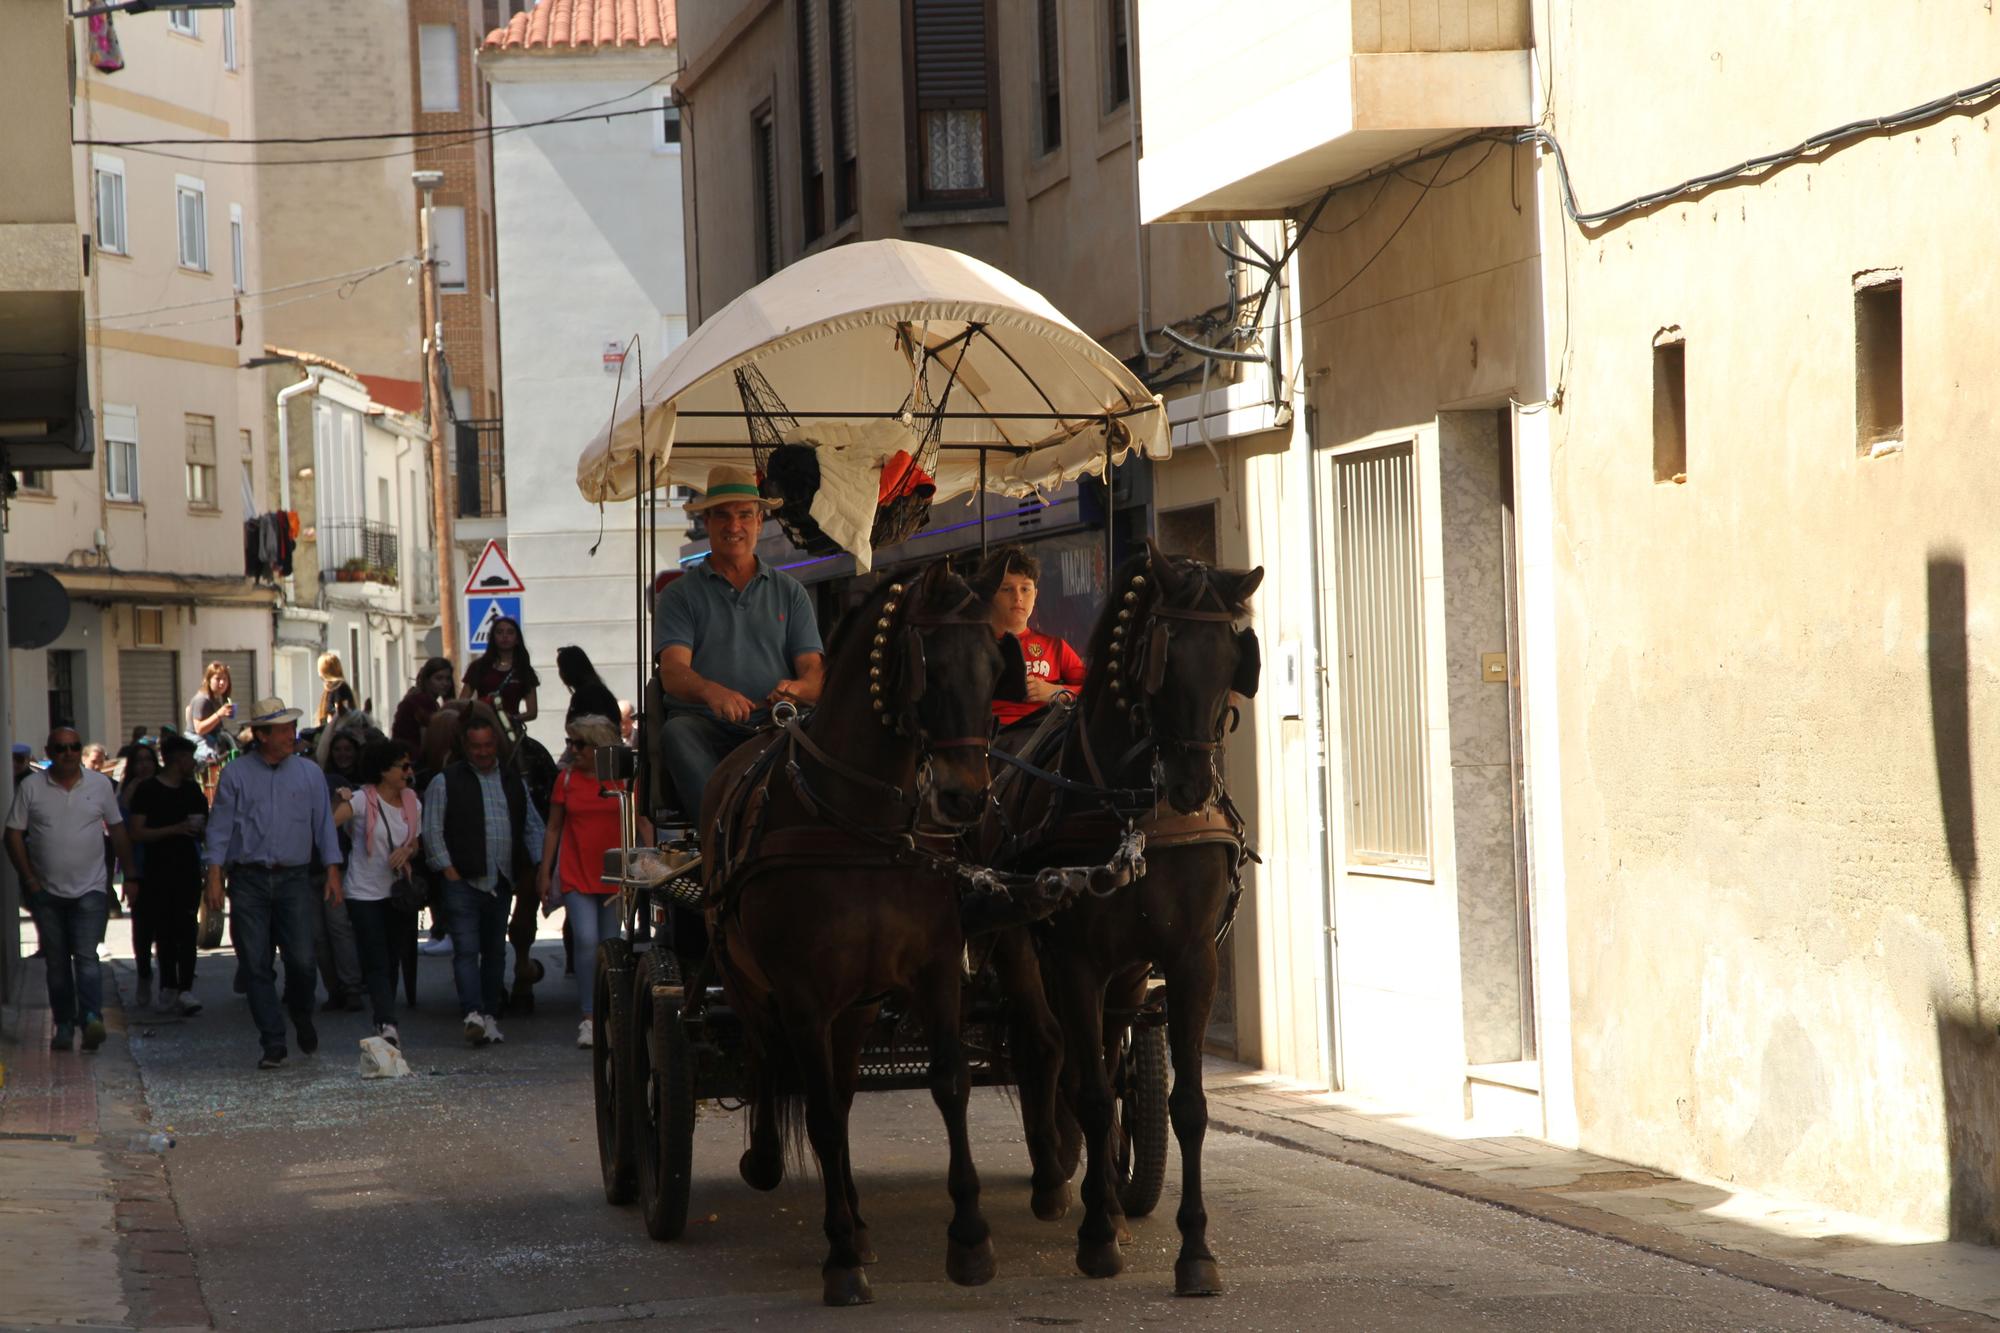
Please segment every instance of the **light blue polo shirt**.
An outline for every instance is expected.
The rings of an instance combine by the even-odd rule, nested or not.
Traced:
[[[734,690],[760,705],[781,680],[792,678],[799,655],[824,652],[810,598],[798,580],[758,559],[756,572],[740,592],[704,558],[662,591],[654,608],[653,657],[670,645],[691,648],[693,668],[698,675]],[[707,709],[692,702],[673,699],[677,705]]]

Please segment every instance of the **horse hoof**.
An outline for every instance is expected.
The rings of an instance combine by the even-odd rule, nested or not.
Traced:
[[[1130,1245],[1133,1241],[1133,1234],[1124,1215],[1116,1215],[1112,1222],[1116,1239],[1120,1245]]]
[[[989,1282],[996,1273],[996,1256],[990,1237],[973,1246],[964,1246],[955,1240],[948,1242],[947,1261],[947,1275],[952,1282],[961,1286],[978,1286]]]
[[[1031,1197],[1031,1207],[1035,1217],[1045,1223],[1063,1219],[1072,1207],[1072,1192],[1066,1180],[1051,1188],[1034,1190]]]
[[[1116,1277],[1123,1271],[1124,1263],[1118,1240],[1114,1239],[1095,1244],[1080,1241],[1076,1259],[1078,1270],[1087,1277],[1097,1279]]]
[[[783,1181],[783,1162],[781,1154],[761,1154],[753,1149],[745,1149],[739,1160],[739,1173],[746,1184],[754,1189],[765,1192],[776,1189]]]
[[[866,1266],[875,1264],[879,1262],[878,1256],[872,1245],[872,1241],[868,1229],[864,1226],[859,1226],[855,1230],[852,1244],[860,1264]]]
[[[1175,1267],[1175,1295],[1181,1297],[1220,1296],[1224,1289],[1217,1262],[1211,1257],[1177,1259]]]
[[[834,1307],[849,1307],[872,1303],[873,1297],[869,1281],[861,1267],[849,1268],[833,1268],[826,1270],[823,1276],[823,1304]]]

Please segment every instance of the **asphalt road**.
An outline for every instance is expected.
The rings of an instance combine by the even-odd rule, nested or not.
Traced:
[[[1236,1135],[1211,1133],[1207,1156],[1211,1237],[1230,1291],[1218,1300],[1176,1301],[1170,1294],[1179,1172],[1172,1171],[1158,1216],[1137,1221],[1122,1278],[1091,1282],[1072,1269],[1075,1220],[1038,1224],[1028,1210],[1027,1165],[1011,1104],[994,1091],[975,1094],[972,1127],[1000,1264],[997,1280],[982,1289],[957,1289],[944,1279],[945,1152],[939,1118],[924,1094],[864,1094],[855,1110],[857,1180],[881,1261],[870,1272],[878,1304],[859,1312],[819,1307],[820,1192],[810,1168],[770,1195],[751,1192],[735,1175],[743,1117],[706,1107],[698,1130],[693,1224],[676,1245],[651,1243],[634,1210],[606,1206],[598,1182],[586,1052],[575,1048],[575,984],[560,978],[560,949],[544,946],[550,969],[537,1016],[506,1021],[506,1045],[472,1050],[459,1037],[447,958],[424,959],[418,1008],[401,1027],[415,1078],[364,1082],[355,1069],[364,1015],[323,1015],[319,1055],[261,1074],[246,1004],[229,993],[230,956],[204,957],[199,992],[209,1009],[191,1021],[132,1021],[132,1038],[155,1121],[178,1139],[167,1157],[174,1194],[194,1244],[203,1291],[220,1329],[338,1330],[412,1327],[733,1329],[748,1324],[905,1328],[1093,1325],[1384,1330],[1820,1330],[1882,1328],[1873,1321],[1524,1217]]]

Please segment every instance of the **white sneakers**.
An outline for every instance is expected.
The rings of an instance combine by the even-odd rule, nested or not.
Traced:
[[[488,1041],[486,1024],[489,1020],[477,1012],[468,1012],[465,1016],[463,1026],[464,1035],[469,1043],[475,1046],[484,1045]]]
[[[398,1029],[395,1024],[386,1023],[378,1025],[377,1034],[391,1046],[400,1049],[400,1041]]]
[[[591,1017],[586,1016],[581,1021],[577,1036],[577,1047],[585,1049],[590,1049],[594,1047],[594,1023]]]
[[[505,1038],[492,1015],[482,1015],[482,1021],[485,1041],[496,1044],[504,1043]]]
[[[429,956],[448,955],[454,952],[453,942],[447,937],[435,939],[425,939],[420,942],[418,947],[421,954]]]
[[[180,1011],[184,1016],[191,1017],[200,1013],[203,1008],[202,1002],[191,993],[183,991],[178,993],[178,1000]]]
[[[163,987],[159,990],[155,1012],[164,1016],[177,1016],[192,1017],[201,1012],[204,1006],[192,993]]]

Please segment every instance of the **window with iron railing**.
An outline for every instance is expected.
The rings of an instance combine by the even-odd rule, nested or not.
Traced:
[[[459,517],[501,517],[507,513],[504,460],[504,440],[501,420],[491,419],[457,420],[453,423],[456,434],[455,463],[457,482],[457,512]]]
[[[323,581],[329,583],[370,583],[396,587],[401,581],[401,546],[397,531],[390,524],[369,520],[320,523],[316,528]]]

